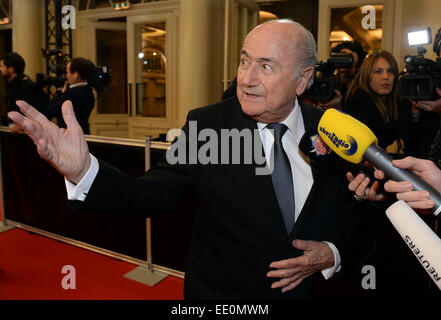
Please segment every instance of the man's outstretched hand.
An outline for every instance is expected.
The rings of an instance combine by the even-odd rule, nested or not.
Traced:
[[[40,157],[47,161],[58,171],[69,180],[77,184],[82,178],[90,167],[90,157],[87,143],[83,132],[75,117],[71,101],[66,101],[62,106],[62,112],[67,128],[60,128],[31,106],[23,101],[16,101],[23,115],[17,112],[9,112],[8,117],[32,139],[36,146]]]

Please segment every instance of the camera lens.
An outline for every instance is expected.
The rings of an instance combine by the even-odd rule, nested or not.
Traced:
[[[418,94],[422,95],[427,93],[427,87],[428,89],[427,83],[423,82],[421,82],[416,85],[416,90],[417,94]]]

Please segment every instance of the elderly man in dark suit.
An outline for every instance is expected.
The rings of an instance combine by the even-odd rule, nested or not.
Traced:
[[[199,192],[201,203],[195,226],[185,279],[185,299],[291,299],[307,297],[313,277],[332,277],[344,270],[357,224],[357,216],[343,174],[310,164],[298,147],[299,141],[307,128],[316,128],[322,111],[299,102],[297,97],[304,91],[310,81],[316,60],[315,42],[310,32],[299,24],[290,20],[276,20],[258,26],[249,33],[243,44],[237,79],[237,96],[212,105],[191,111],[180,137],[170,149],[178,153],[180,145],[184,147],[184,159],[168,154],[168,163],[152,169],[143,177],[138,179],[124,174],[90,155],[84,137],[68,102],[62,107],[67,129],[61,131],[24,102],[18,102],[25,117],[16,112],[9,115],[12,120],[26,131],[36,144],[39,154],[65,176],[72,206],[95,210],[142,214],[146,216],[173,210],[188,190]],[[253,134],[252,141],[258,141],[255,150],[264,151],[264,166],[269,174],[257,173],[263,164],[256,159],[246,162],[248,144],[213,147],[208,153],[204,142],[210,136],[213,144],[221,139],[212,138],[234,130]],[[195,142],[194,133],[198,138],[204,133],[205,138]],[[204,151],[210,161],[200,158]]]

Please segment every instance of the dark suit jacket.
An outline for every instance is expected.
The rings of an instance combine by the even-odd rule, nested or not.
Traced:
[[[40,86],[35,83],[25,74],[21,74],[16,77],[11,81],[6,84],[5,100],[6,108],[6,113],[2,117],[2,124],[6,126],[12,122],[7,116],[8,112],[14,111],[21,112],[16,104],[16,100],[22,100],[26,102],[31,105],[39,111],[43,113],[49,104],[49,100],[47,96]]]
[[[62,113],[62,106],[65,101],[70,100],[72,103],[75,115],[78,122],[82,129],[85,134],[90,134],[90,129],[88,120],[91,113],[94,107],[95,99],[91,88],[88,84],[87,86],[83,86],[71,88],[68,89],[63,93],[57,96],[53,99],[51,103],[48,107],[45,114],[48,119],[57,118],[57,122],[58,126],[62,128],[67,128],[63,118]]]
[[[365,124],[371,129],[378,139],[378,145],[384,149],[400,137],[404,144],[404,155],[422,158],[429,158],[430,148],[439,128],[440,117],[437,113],[431,112],[421,111],[420,118],[416,121],[412,121],[411,106],[410,100],[400,100],[398,110],[398,120],[394,121],[390,120],[386,125],[382,117],[370,95],[365,90],[359,89],[348,99],[343,111],[353,116]]]
[[[343,270],[354,234],[357,221],[353,199],[348,191],[344,175],[336,172],[329,172],[313,166],[314,184],[301,213],[290,235],[286,232],[270,175],[255,175],[256,164],[233,164],[229,165],[211,164],[164,165],[151,169],[145,177],[137,179],[124,174],[100,161],[100,169],[84,204],[89,209],[132,213],[137,212],[148,216],[173,210],[188,190],[196,190],[199,194],[201,201],[193,232],[193,240],[188,259],[185,282],[185,298],[198,299],[281,299],[304,298],[310,285],[311,277],[294,290],[282,295],[280,289],[272,290],[270,285],[277,280],[266,277],[271,262],[298,256],[303,253],[290,245],[293,239],[300,239],[333,242],[341,254]],[[210,127],[219,134],[221,129],[257,129],[256,122],[243,113],[235,96],[220,103],[190,111],[184,130],[188,139],[189,121],[197,121],[197,131]],[[321,114],[319,110],[307,105],[302,105],[302,112],[306,128],[316,127]]]
[[[373,100],[367,91],[360,89],[348,98],[343,111],[354,117],[369,127],[378,139],[378,144],[381,148],[385,149],[397,139],[398,139],[398,133],[397,122],[390,120],[385,124],[384,121]]]

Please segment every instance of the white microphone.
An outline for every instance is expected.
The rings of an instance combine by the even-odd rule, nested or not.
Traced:
[[[408,204],[401,200],[391,205],[386,211],[387,216],[395,228],[399,233],[409,248],[441,291],[441,239],[425,223]]]

